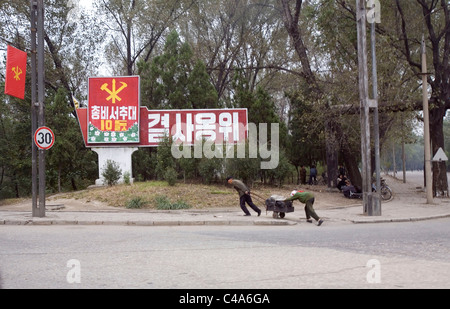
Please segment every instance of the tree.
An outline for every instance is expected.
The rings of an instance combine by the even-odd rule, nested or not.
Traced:
[[[176,165],[175,160],[171,153],[171,149],[173,142],[172,137],[166,136],[161,141],[158,148],[156,156],[156,165],[155,170],[157,179],[165,179],[166,172],[170,169],[175,169]]]
[[[383,3],[382,7],[382,22],[376,26],[380,38],[377,44],[383,44],[383,53],[386,57],[386,61],[379,61],[380,64],[386,64],[391,67],[392,75],[381,81],[387,85],[386,89],[392,92],[380,95],[382,108],[386,105],[392,105],[393,101],[403,102],[390,107],[390,111],[397,112],[408,110],[421,111],[423,107],[421,99],[421,88],[416,86],[421,84],[421,49],[422,35],[425,35],[428,59],[428,63],[432,64],[432,73],[428,78],[428,82],[431,88],[430,109],[430,125],[432,150],[435,154],[439,148],[444,146],[443,119],[450,104],[450,3],[443,1],[426,0],[404,1],[394,0],[396,1]],[[441,191],[446,191],[448,186],[447,182],[445,162],[433,164],[433,186]],[[337,2],[349,16],[354,19],[356,15],[354,6],[347,1],[339,0]],[[399,76],[401,83],[395,83]],[[398,99],[399,94],[404,97]]]
[[[305,33],[306,23],[301,23],[301,19],[304,6],[303,0],[297,0],[294,2],[287,0],[278,0],[278,9],[285,26],[286,31],[288,33],[301,65],[303,82],[302,93],[306,100],[311,101],[315,106],[316,111],[322,110],[322,113],[316,113],[317,117],[316,121],[324,125],[327,146],[327,150],[332,150],[336,144],[334,141],[337,133],[342,131],[340,125],[329,113],[330,100],[324,86],[320,82],[316,75],[313,71],[309,55],[307,50]],[[337,164],[337,160],[334,160],[334,154],[327,152],[328,172],[330,178],[336,179]],[[348,168],[350,175],[356,185],[361,185],[361,176],[358,168]],[[347,164],[356,165],[359,161],[353,152],[346,154]],[[349,141],[343,140],[344,145]],[[300,112],[294,110],[293,114]],[[349,148],[349,144],[343,146]]]
[[[76,188],[86,186],[86,182],[92,180],[92,171],[96,169],[95,156],[85,149],[74,115],[73,96],[82,96],[83,89],[87,89],[87,78],[96,68],[95,46],[101,37],[92,19],[86,15],[82,13],[77,24],[68,19],[68,14],[71,8],[64,2],[52,0],[45,3],[45,31],[44,36],[46,52],[45,66],[46,76],[46,104],[48,113],[47,122],[50,126],[54,126],[58,132],[57,141],[54,149],[49,151],[47,168],[48,190],[57,190],[59,182],[61,188],[68,187]],[[1,150],[0,171],[3,176],[0,184],[2,193],[7,191],[6,196],[14,196],[19,197],[29,195],[31,186],[31,130],[30,109],[31,103],[30,94],[27,89],[25,100],[18,100],[1,96],[0,111],[6,113],[0,117],[3,128],[5,147]],[[1,37],[20,49],[26,50],[29,45],[30,2],[24,1],[1,2],[0,13]],[[56,159],[52,151],[58,152],[61,158]]]
[[[31,166],[31,140],[30,136],[31,126],[29,107],[26,101],[13,98],[7,98],[2,93],[0,96],[0,198],[17,198],[28,195],[31,191],[31,180],[30,176]]]
[[[398,21],[402,26],[398,25],[394,29],[382,27],[384,32],[392,37],[394,36],[400,39],[399,43],[393,41],[393,46],[401,51],[411,70],[419,81],[421,77],[420,49],[421,35],[426,35],[417,30],[415,22],[418,15],[422,17],[419,24],[424,24],[426,33],[427,45],[433,68],[434,74],[428,77],[428,82],[432,90],[430,102],[431,102],[430,113],[430,132],[432,148],[432,152],[436,153],[440,147],[444,148],[445,140],[444,142],[443,120],[450,106],[450,3],[447,1],[435,1],[417,0],[413,3],[409,2],[406,4],[396,0],[396,12],[399,16]],[[434,192],[439,191],[447,191],[448,186],[446,162],[433,163],[433,182]]]
[[[171,27],[176,20],[186,12],[194,1],[190,0],[170,0],[166,1],[148,0],[102,0],[98,8],[98,12],[106,16],[104,24],[111,34],[112,42],[108,45],[109,61],[112,63],[120,62],[120,66],[115,64],[113,68],[122,74],[134,75],[136,71],[136,65],[140,58],[144,63],[149,61],[151,56],[167,29]]]
[[[142,80],[142,92],[143,104],[150,108],[175,109],[213,108],[218,106],[217,98],[217,94],[213,86],[210,82],[205,65],[200,61],[195,62],[193,58],[192,50],[187,42],[182,42],[177,31],[172,31],[168,36],[164,49],[164,53],[159,56],[155,57],[151,63],[139,62],[139,69]]]
[[[196,58],[202,60],[206,65],[208,73],[218,95],[221,105],[228,106],[230,99],[233,95],[233,84],[236,71],[240,71],[249,84],[249,90],[255,91],[259,84],[266,86],[277,71],[292,65],[290,53],[286,52],[285,43],[287,37],[283,29],[277,13],[272,8],[274,0],[224,1],[205,0],[196,2],[191,9],[180,21],[181,35],[190,41]]]
[[[87,89],[87,77],[92,75],[99,66],[98,47],[103,37],[102,33],[99,29],[97,19],[81,9],[79,18],[76,22],[70,19],[69,13],[72,8],[65,2],[54,0],[45,1],[44,38],[46,46],[46,89],[51,89],[55,92],[61,87],[65,88],[69,96],[68,104],[75,108],[72,96],[84,98],[84,94]],[[30,22],[30,1],[11,1],[0,7],[0,23],[2,27],[2,38],[9,38],[17,37],[22,43],[21,49],[25,50],[30,44],[29,26]],[[74,110],[72,115],[76,116]]]
[[[322,155],[325,151],[324,147],[325,139],[323,122],[316,120],[322,116],[317,117],[318,113],[314,105],[309,100],[305,99],[300,92],[294,92],[296,93],[287,94],[291,103],[291,112],[289,124],[289,130],[290,132],[288,149],[286,150],[289,160],[297,168],[298,178],[300,173],[299,166],[304,165],[309,166],[315,163]]]
[[[60,192],[65,189],[70,189],[75,190],[86,187],[86,180],[94,181],[98,177],[97,170],[96,156],[92,151],[87,149],[84,145],[78,122],[71,114],[71,108],[67,103],[69,100],[65,88],[59,88],[53,99],[48,97],[46,107],[46,124],[52,129],[56,136],[54,145],[47,155],[47,170],[52,171],[47,178],[48,186],[54,191]]]
[[[201,61],[197,61],[197,62],[194,66],[192,71],[189,75],[187,83],[188,99],[189,100],[188,105],[195,109],[201,109],[214,108],[218,107],[218,96],[216,91],[214,87],[211,83],[209,77],[207,73],[205,64]]]

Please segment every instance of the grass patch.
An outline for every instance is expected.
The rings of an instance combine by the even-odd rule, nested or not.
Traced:
[[[172,210],[189,209],[193,207],[190,205],[182,200],[178,200],[177,202],[173,203],[171,203],[169,199],[165,196],[157,196],[155,199],[156,204],[156,208],[159,210]]]
[[[144,207],[147,203],[143,198],[139,197],[135,197],[128,201],[127,205],[126,206],[127,209],[140,209]]]
[[[145,182],[135,183],[138,185],[142,187],[168,187],[168,185],[167,181],[148,181],[150,182]]]
[[[136,182],[130,185],[118,185],[111,187],[99,187],[76,192],[66,193],[57,197],[62,198],[102,202],[110,206],[120,208],[141,209],[163,209],[167,210],[176,209],[203,209],[223,207],[227,207],[234,208],[239,207],[239,197],[237,193],[231,186],[218,184],[206,185],[195,183],[182,183],[178,182],[176,186],[172,187],[165,181],[149,181],[147,182]],[[254,188],[256,192],[263,196],[269,196],[274,193],[272,187],[264,188]],[[264,207],[264,203],[257,204],[258,207]],[[254,198],[255,203],[259,202]],[[160,198],[165,196],[165,200]]]
[[[28,199],[22,198],[12,198],[10,199],[5,199],[1,200],[0,198],[0,206],[4,206],[13,205],[22,202],[26,201]]]
[[[217,190],[213,191],[211,191],[210,194],[232,194],[232,192]]]

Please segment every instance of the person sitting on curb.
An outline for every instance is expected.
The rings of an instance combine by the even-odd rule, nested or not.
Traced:
[[[243,211],[245,214],[245,216],[252,216],[245,205],[246,202],[255,212],[257,212],[259,217],[261,215],[261,211],[253,202],[250,194],[250,190],[248,188],[242,181],[233,179],[232,177],[228,177],[227,180],[228,184],[232,185],[237,192],[239,193],[240,199],[240,206]]]
[[[298,190],[293,190],[295,191],[292,191],[289,198],[285,199],[285,201],[291,201],[298,200],[302,203],[305,204],[305,208],[306,218],[307,222],[312,223],[311,217],[315,219],[318,223],[316,225],[321,226],[324,221],[317,215],[313,207],[313,206],[315,199],[314,194],[309,192],[306,192]]]

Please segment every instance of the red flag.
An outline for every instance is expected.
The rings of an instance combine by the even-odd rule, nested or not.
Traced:
[[[13,96],[24,100],[25,94],[26,70],[27,58],[27,53],[10,46],[8,46],[7,49],[6,77],[5,82],[5,94]]]

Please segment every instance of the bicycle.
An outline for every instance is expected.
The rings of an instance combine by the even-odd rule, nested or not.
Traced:
[[[391,199],[393,195],[393,193],[389,186],[386,184],[386,180],[382,178],[381,179],[381,186],[380,191],[381,199],[386,201],[387,200]],[[372,185],[372,192],[377,192],[376,184],[374,182]]]

